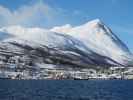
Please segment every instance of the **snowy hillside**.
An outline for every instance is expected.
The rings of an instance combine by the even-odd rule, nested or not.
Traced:
[[[1,34],[0,42],[1,40],[0,47],[0,55],[4,55],[7,59],[13,56],[18,56],[22,57],[22,55],[27,56],[34,62],[33,66],[49,64],[54,66],[57,65],[67,65],[77,67],[89,67],[89,65],[128,65],[131,60],[132,62],[132,57],[130,52],[124,43],[106,26],[99,20],[94,20],[92,21],[87,23],[83,25],[75,27],[70,26],[72,25],[67,25],[59,27],[54,27],[53,29],[47,30],[49,29],[33,28],[25,28],[20,26],[16,26],[4,27],[0,29],[0,36]]]
[[[122,64],[124,64],[128,63],[128,60],[132,59],[132,56],[130,56],[131,54],[126,45],[111,31],[111,29],[106,26],[105,25],[105,24],[98,19],[91,21],[83,25],[79,26],[73,27],[70,25],[69,24],[64,26],[58,27],[54,27],[51,31],[62,33],[68,34],[78,39],[83,43],[91,50],[101,55],[106,56]]]

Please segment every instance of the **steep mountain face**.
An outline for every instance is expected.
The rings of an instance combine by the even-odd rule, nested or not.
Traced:
[[[60,27],[56,27],[50,30],[43,29],[37,28],[26,28],[18,26],[4,27],[0,29],[0,36],[1,34],[0,43],[0,54],[2,61],[4,58],[4,62],[8,62],[9,59],[13,57],[18,58],[22,60],[26,59],[30,59],[31,62],[32,60],[32,66],[36,66],[45,65],[42,67],[45,67],[47,63],[48,64],[53,67],[65,66],[74,67],[90,67],[90,65],[103,65],[101,66],[109,65],[107,66],[114,65],[128,65],[128,62],[133,60],[132,59],[131,54],[127,47],[119,40],[117,36],[116,37],[109,28],[105,26],[102,22],[98,20],[94,20],[83,25],[77,27],[73,27],[73,28],[69,25],[64,26]]]
[[[132,55],[125,44],[106,26],[98,19],[91,21],[83,25],[75,27],[71,27],[71,25],[67,25],[59,27],[54,27],[51,31],[62,33],[68,34],[78,39],[83,43],[91,50],[99,54],[110,58],[118,62],[123,65],[125,65],[129,62],[132,61]]]

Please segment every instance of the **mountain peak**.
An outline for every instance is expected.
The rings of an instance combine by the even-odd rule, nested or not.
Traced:
[[[103,28],[105,26],[106,26],[100,19],[97,19],[90,21],[80,26],[86,28],[96,29]]]
[[[103,22],[99,19],[94,19],[94,20],[87,22],[86,25],[103,25]]]
[[[92,23],[90,22],[97,23],[101,22],[101,20],[99,19],[95,19],[91,21],[88,22]]]

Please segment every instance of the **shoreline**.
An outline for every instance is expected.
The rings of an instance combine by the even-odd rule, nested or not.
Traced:
[[[133,80],[133,79],[101,79],[97,78],[87,79],[17,79],[5,78],[0,78],[0,80],[76,80],[74,81],[79,80],[87,80],[85,81],[90,80]]]

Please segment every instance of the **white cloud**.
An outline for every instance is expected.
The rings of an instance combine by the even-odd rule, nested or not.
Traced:
[[[8,8],[4,7],[5,6],[0,5],[0,27],[4,26],[15,25],[20,25],[33,26],[37,24],[40,24],[41,27],[42,21],[44,25],[45,24],[49,22],[55,17],[57,13],[56,9],[53,8],[46,4],[42,2],[37,2],[39,3],[36,3],[32,5],[24,5],[14,11],[12,11]]]
[[[65,24],[67,25],[52,27],[54,28],[50,29],[51,31],[56,32],[63,33],[67,33],[72,30],[73,27],[69,24]]]
[[[77,9],[72,11],[71,12],[66,9],[63,9],[59,7],[50,5],[47,4],[43,1],[38,0],[37,2],[30,2],[33,4],[23,5],[22,5],[18,8],[14,10],[12,10],[9,8],[3,7],[5,6],[0,5],[0,27],[16,25],[19,25],[29,27],[41,27],[50,28],[54,26],[64,25],[68,23],[74,24],[75,17],[83,17],[83,19],[86,14],[85,14],[81,11]]]

